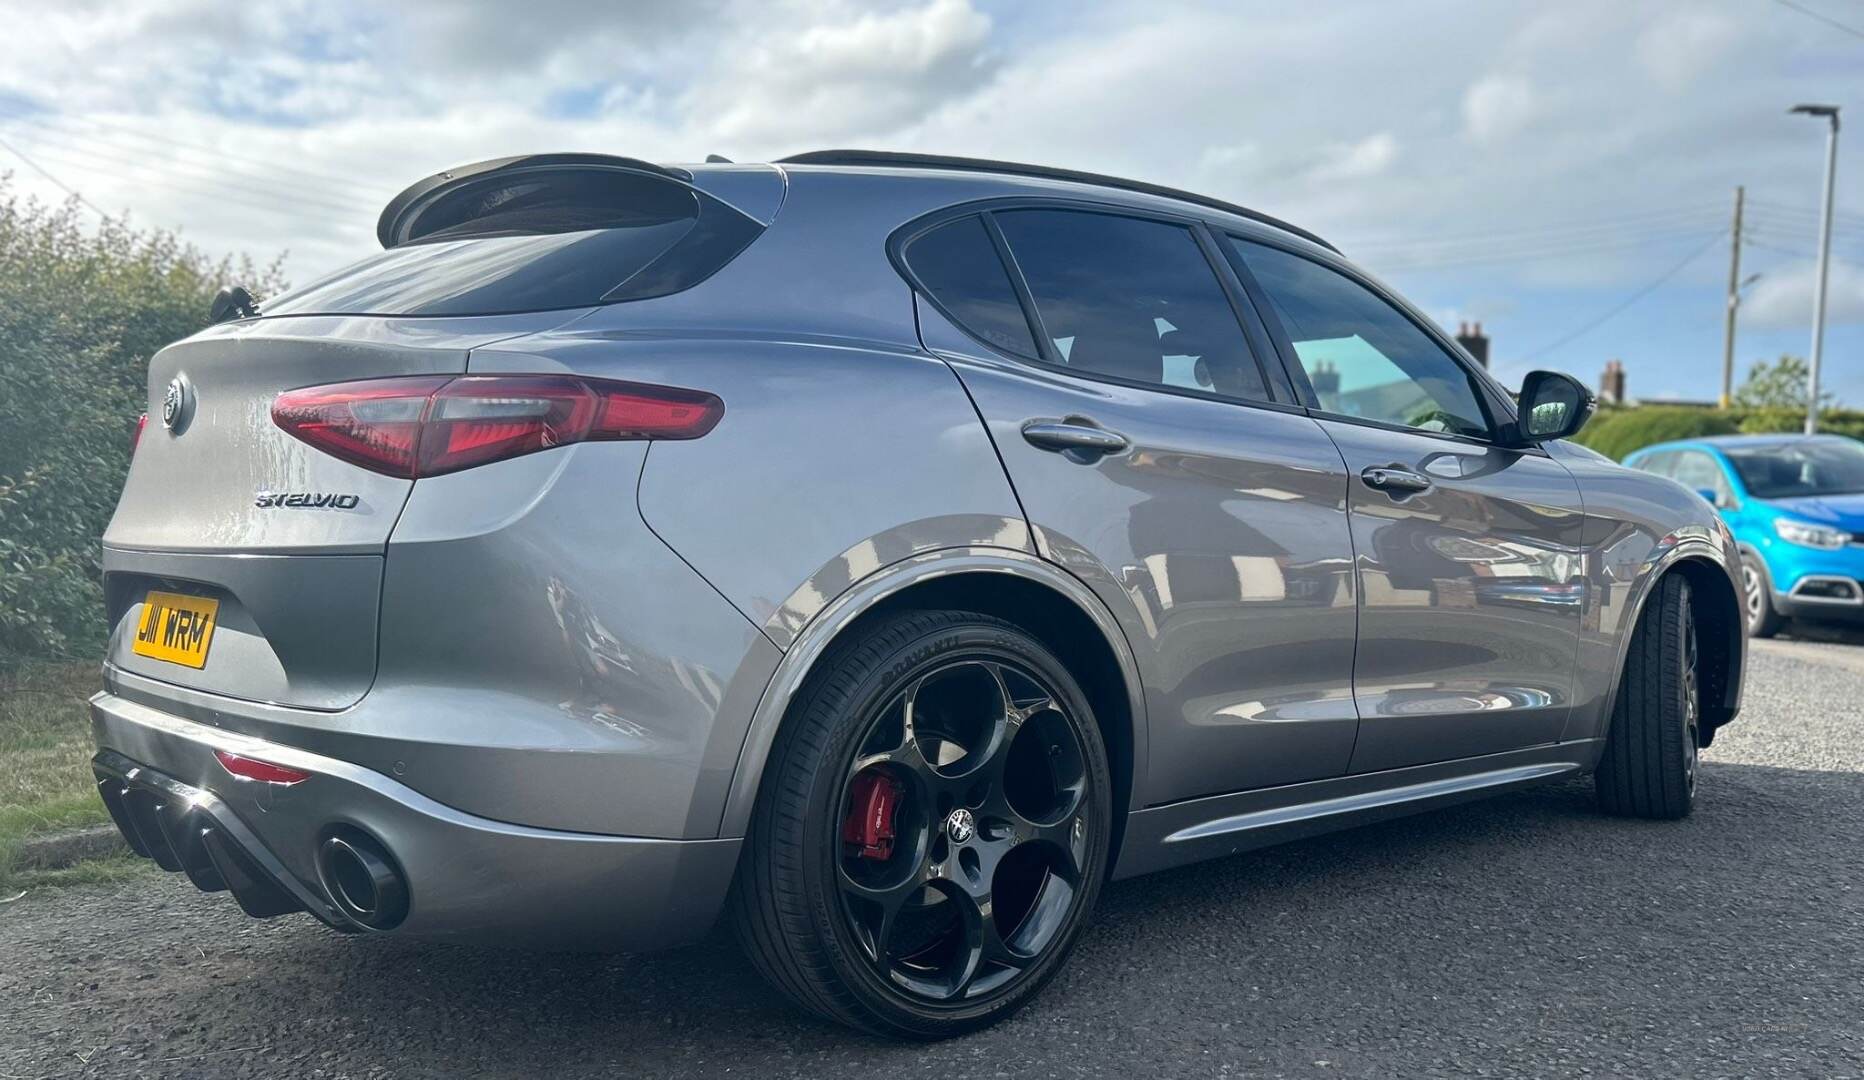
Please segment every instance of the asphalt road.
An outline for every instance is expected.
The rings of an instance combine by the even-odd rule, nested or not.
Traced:
[[[1036,1004],[996,1030],[931,1047],[890,1045],[819,1023],[786,1007],[724,941],[649,957],[541,956],[336,936],[302,916],[259,922],[169,876],[31,895],[0,910],[0,1076],[571,1076],[575,1075],[883,1077],[1216,1076],[1864,1076],[1864,644],[1779,641],[1755,645],[1746,715],[1707,752],[1697,813],[1683,824],[1631,823],[1597,816],[1584,782],[1523,793],[1111,886],[1071,965]]]

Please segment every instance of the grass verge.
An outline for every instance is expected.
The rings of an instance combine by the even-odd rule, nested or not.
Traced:
[[[108,821],[107,814],[97,796],[88,761],[93,751],[86,701],[101,685],[96,662],[47,662],[0,657],[0,897],[17,892],[27,880],[47,883],[81,876],[80,868],[23,875],[13,871],[13,851],[23,839],[37,834]]]

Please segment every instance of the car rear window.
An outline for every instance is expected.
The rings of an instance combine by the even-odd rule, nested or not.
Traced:
[[[610,169],[556,169],[533,173],[495,174],[442,195],[421,212],[417,236],[265,304],[264,315],[343,314],[411,316],[491,315],[577,307],[663,295],[692,286],[722,267],[761,232],[762,227],[736,210],[674,180]]]

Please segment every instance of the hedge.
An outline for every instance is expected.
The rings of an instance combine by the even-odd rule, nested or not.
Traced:
[[[1748,434],[1802,431],[1804,422],[1804,412],[1779,409],[1720,409],[1685,406],[1644,405],[1632,408],[1602,408],[1574,440],[1618,461],[1644,446],[1673,440],[1732,434]],[[1864,439],[1864,411],[1829,408],[1821,414],[1820,431]]]
[[[90,228],[75,202],[52,208],[18,195],[0,174],[0,665],[11,655],[62,657],[96,655],[104,635],[98,543],[123,483],[134,419],[145,410],[146,361],[159,348],[204,327],[211,297],[223,283],[237,281],[262,294],[281,288],[277,264],[258,271],[248,259],[213,261],[167,231],[135,229],[121,219]]]

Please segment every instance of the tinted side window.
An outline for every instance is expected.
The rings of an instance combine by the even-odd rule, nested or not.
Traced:
[[[1320,408],[1328,412],[1424,430],[1487,437],[1490,429],[1467,371],[1403,313],[1354,280],[1319,263],[1269,246],[1229,237],[1229,241],[1260,285],[1290,340],[1316,394]]]
[[[1709,454],[1699,451],[1684,451],[1678,455],[1671,477],[1693,491],[1713,491],[1725,498],[1733,494],[1719,465]]]
[[[1665,477],[1671,476],[1678,456],[1676,451],[1661,451],[1640,457],[1633,467],[1646,472]]]
[[[1059,210],[1012,210],[995,215],[1030,290],[1039,316],[1061,362],[1070,369],[1143,383],[1212,392],[1238,398],[1268,400],[1261,371],[1248,347],[1235,313],[1194,236],[1182,226],[1091,212]]]
[[[905,248],[904,258],[928,293],[966,330],[992,345],[1018,355],[1034,358],[1038,355],[1026,317],[991,238],[978,216],[967,216],[941,225],[912,240]]]

